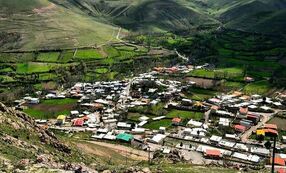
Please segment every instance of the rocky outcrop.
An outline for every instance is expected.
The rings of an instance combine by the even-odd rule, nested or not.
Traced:
[[[59,151],[64,153],[69,154],[71,153],[71,149],[67,146],[58,140],[56,136],[51,132],[37,125],[33,118],[30,117],[26,114],[22,112],[15,110],[16,109],[6,107],[3,103],[0,103],[0,119],[2,123],[4,123],[13,130],[26,129],[32,132],[33,133],[37,134],[40,139],[41,142],[50,145],[55,148]],[[10,138],[10,142],[11,140],[13,138]]]

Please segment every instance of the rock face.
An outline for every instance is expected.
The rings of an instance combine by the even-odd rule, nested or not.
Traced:
[[[36,164],[41,164],[45,167],[54,168],[60,168],[64,167],[65,162],[57,155],[61,154],[68,158],[71,153],[71,148],[60,141],[53,133],[42,127],[37,125],[33,118],[24,113],[11,108],[6,107],[4,104],[0,103],[0,163],[6,163],[5,169],[9,170],[10,169],[29,169],[30,166]]]
[[[15,110],[16,109],[6,107],[3,103],[0,103],[0,116],[1,122],[6,124],[7,128],[11,128],[11,130],[19,130],[24,128],[25,129],[30,131],[35,134],[39,137],[41,142],[50,145],[58,150],[58,151],[63,152],[70,154],[71,150],[70,148],[59,141],[54,134],[47,130],[37,125],[35,121],[25,113]]]

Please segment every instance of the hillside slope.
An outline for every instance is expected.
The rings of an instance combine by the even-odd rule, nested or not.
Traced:
[[[102,23],[95,20],[94,18],[87,15],[78,9],[70,10],[45,0],[35,1],[36,3],[32,5],[32,3],[16,3],[16,0],[13,0],[7,4],[6,0],[0,0],[1,7],[0,14],[0,50],[19,49],[29,50],[38,49],[46,49],[69,48],[85,46],[92,46],[102,44],[111,41],[115,41],[118,28],[106,23]]]
[[[48,168],[63,169],[68,162],[70,164],[70,168],[74,167],[75,163],[79,162],[87,163],[88,157],[89,156],[80,154],[77,150],[67,144],[65,144],[58,139],[54,134],[47,130],[37,125],[34,120],[24,113],[15,110],[7,107],[0,102],[0,164],[0,172],[2,170],[10,172],[11,170],[20,169],[25,169],[32,165],[38,165],[40,168],[42,164],[43,165]]]
[[[24,0],[20,1],[16,0],[0,0],[0,50],[22,50],[47,49],[68,48],[89,46],[96,46],[111,42],[117,42],[116,36],[120,27],[123,28],[124,35],[129,32],[139,32],[143,33],[187,30],[203,26],[211,26],[215,28],[220,24],[227,28],[266,33],[285,34],[286,0],[198,0],[193,1],[187,0],[79,0]]]
[[[183,1],[166,0],[162,1],[155,0],[125,1],[113,1],[109,0],[105,1],[75,0],[70,0],[70,2],[90,15],[97,17],[102,17],[122,27],[132,31],[138,31],[142,32],[147,31],[151,32],[156,31],[165,31],[184,30],[201,25],[212,24],[217,22],[209,16],[202,13],[190,7],[189,4],[184,4]]]
[[[249,31],[260,32],[264,33],[275,34],[279,33],[284,34],[286,33],[285,29],[286,25],[285,19],[286,15],[285,11],[286,11],[286,0],[242,0],[240,1],[234,0],[226,2],[225,0],[218,0],[217,4],[213,4],[212,9],[217,8],[219,9],[214,13],[218,16],[219,20],[223,22],[227,28],[238,29]],[[218,4],[222,5],[222,8],[218,7]]]

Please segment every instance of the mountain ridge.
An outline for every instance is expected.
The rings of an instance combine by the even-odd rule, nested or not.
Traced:
[[[35,0],[25,3],[27,0],[22,1],[19,3],[15,0],[10,1],[0,0],[1,7],[0,14],[1,17],[0,32],[1,37],[0,42],[2,49],[26,49],[68,48],[99,45],[111,42],[118,42],[116,35],[119,28],[123,29],[125,33],[139,33],[174,32],[182,30],[189,30],[203,26],[211,26],[214,28],[221,26],[232,29],[237,29],[249,32],[254,32],[272,34],[286,34],[285,28],[286,24],[285,20],[283,20],[286,16],[285,12],[286,4],[286,0],[269,1],[271,0],[233,0],[229,1],[223,0],[216,1],[204,0],[191,1],[183,0],[166,0],[162,1],[146,0],[142,0],[138,1],[132,0],[125,1],[121,0],[108,0],[104,1],[98,0]],[[8,38],[12,34],[18,37]],[[47,7],[54,3],[53,8]]]

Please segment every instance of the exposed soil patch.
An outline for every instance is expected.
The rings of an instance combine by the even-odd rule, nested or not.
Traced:
[[[268,123],[272,124],[276,124],[278,128],[278,129],[285,130],[286,130],[286,119],[277,117],[275,117],[268,122]]]
[[[220,81],[219,80],[207,79],[201,78],[189,77],[188,76],[187,81],[191,81],[196,82],[196,85],[203,88],[212,88],[219,85],[220,83]]]
[[[123,156],[124,157],[128,156],[127,157],[134,160],[148,160],[148,153],[143,151],[120,145],[113,144],[101,142],[91,141],[87,142],[89,143],[77,143],[77,146],[82,149],[91,154],[98,155],[98,156],[111,157],[113,156],[114,152]],[[101,147],[96,147],[96,146],[100,146]],[[104,147],[105,149],[101,148]],[[91,145],[94,144],[94,146]]]
[[[56,5],[52,3],[50,5],[45,7],[39,8],[32,9],[34,10],[32,11],[38,14],[42,14],[47,12],[56,8]]]
[[[74,104],[58,105],[53,105],[41,104],[29,106],[32,108],[36,110],[38,110],[48,112],[59,112],[67,110],[72,110],[76,107],[76,103],[72,103]]]

